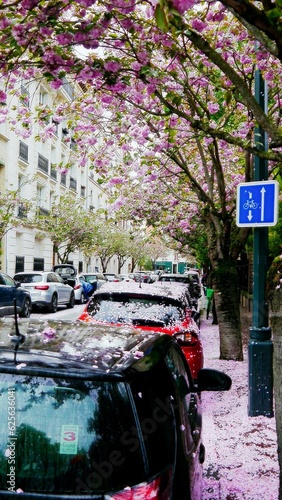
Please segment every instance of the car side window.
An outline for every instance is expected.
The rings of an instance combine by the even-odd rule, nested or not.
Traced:
[[[184,450],[187,455],[191,453],[194,447],[194,442],[192,436],[191,424],[189,417],[191,398],[191,384],[192,382],[180,353],[172,346],[166,354],[166,362],[174,380],[175,390],[175,405],[178,412],[180,430],[182,430],[182,441]]]
[[[58,282],[58,278],[57,278],[56,274],[52,273],[49,273],[47,277],[47,282]]]
[[[2,276],[3,278],[4,284],[8,286],[15,286],[15,284],[14,280],[7,275],[3,274]]]

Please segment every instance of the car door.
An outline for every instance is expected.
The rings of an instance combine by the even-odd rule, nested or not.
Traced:
[[[201,413],[200,400],[198,394],[192,391],[193,385],[192,378],[187,364],[181,353],[175,346],[171,346],[166,355],[166,362],[172,376],[174,382],[175,392],[175,406],[177,422],[178,436],[178,451],[176,473],[179,477],[176,481],[178,490],[176,497],[180,499],[185,498],[190,498],[194,500],[201,500],[196,487],[196,478],[203,473],[201,468],[203,448],[201,444]],[[191,497],[186,497],[185,492],[189,487]]]
[[[56,289],[58,297],[58,303],[64,303],[68,302],[70,296],[69,287],[66,285],[61,277],[55,273],[48,273],[47,280],[47,282],[53,283],[55,289]]]
[[[7,314],[14,314],[14,299],[16,295],[17,290],[15,282],[12,278],[2,272],[0,275],[0,316],[3,316]]]

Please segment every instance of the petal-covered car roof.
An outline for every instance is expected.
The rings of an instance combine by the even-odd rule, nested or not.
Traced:
[[[20,326],[22,342],[14,332],[14,328],[2,325],[0,344],[0,364],[1,368],[15,358],[17,365],[21,371],[29,364],[56,369],[61,368],[81,368],[101,371],[105,373],[112,371],[121,371],[136,360],[142,358],[152,339],[156,340],[161,334],[156,336],[155,332],[145,332],[127,327],[119,327],[99,325],[90,325],[78,322],[49,321],[42,323],[24,323]]]
[[[164,298],[175,300],[186,303],[186,287],[183,287],[183,284],[176,284],[172,288],[169,283],[162,282],[152,283],[154,284],[131,282],[115,282],[113,283],[108,283],[104,284],[102,288],[96,291],[92,296],[97,298],[102,295],[111,294],[126,294],[130,293],[131,295],[135,294],[140,296],[141,294],[148,296]]]

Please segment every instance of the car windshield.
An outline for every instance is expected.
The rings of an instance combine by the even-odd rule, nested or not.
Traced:
[[[42,275],[40,274],[27,274],[23,275],[15,275],[14,279],[19,282],[24,283],[32,283],[41,282],[42,280]]]
[[[140,297],[132,295],[111,294],[111,295],[102,294],[89,304],[88,309],[88,313],[96,320],[111,323],[123,323],[136,325],[161,326],[170,326],[184,320],[184,309],[181,303],[158,297]]]
[[[0,489],[14,491],[19,488],[25,491],[41,493],[84,494],[97,493],[107,491],[110,483],[112,490],[118,489],[125,484],[135,484],[145,479],[140,448],[130,442],[130,428],[134,430],[136,426],[130,403],[126,384],[121,381],[95,381],[45,378],[20,375],[15,376],[2,374],[0,385]],[[131,439],[137,441],[136,434]]]
[[[82,281],[86,281],[87,283],[96,282],[97,280],[97,276],[95,275],[84,275],[79,279]]]

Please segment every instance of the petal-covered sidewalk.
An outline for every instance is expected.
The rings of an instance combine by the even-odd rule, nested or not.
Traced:
[[[247,353],[245,349],[244,362],[226,361],[219,360],[219,335],[218,326],[212,324],[212,320],[203,318],[201,322],[201,332],[205,357],[205,366],[223,371],[232,377],[232,387],[230,391],[218,393],[203,393],[202,397],[203,417],[203,441],[206,448],[206,457],[204,465],[204,484],[202,500],[278,500],[279,476],[275,422],[274,418],[260,417],[248,417],[248,374]]]

